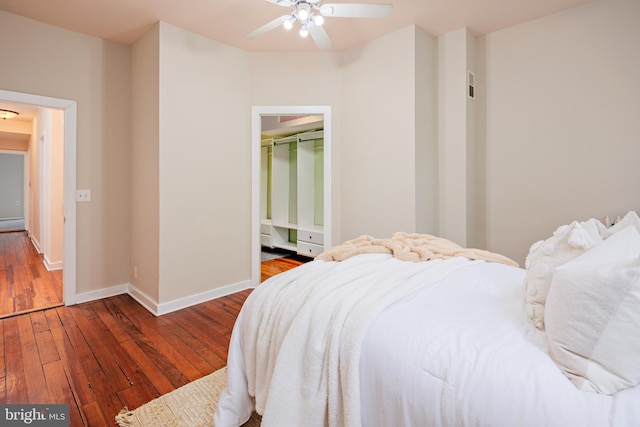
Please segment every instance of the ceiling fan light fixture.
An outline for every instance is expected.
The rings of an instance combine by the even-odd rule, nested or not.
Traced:
[[[305,2],[302,2],[298,4],[297,9],[297,15],[300,20],[304,22],[308,20],[311,13],[311,8],[309,4]]]
[[[19,115],[19,113],[15,111],[3,109],[0,109],[0,119],[2,119],[4,120],[13,118]]]
[[[321,15],[316,14],[312,14],[312,20],[316,26],[322,26],[324,22],[324,17]]]
[[[251,40],[263,34],[281,26],[288,30],[300,23],[299,35],[304,38],[310,35],[319,50],[330,50],[333,45],[324,27],[325,17],[356,18],[385,18],[389,16],[393,8],[393,4],[371,3],[336,3],[322,4],[323,0],[265,0],[271,3],[288,8],[288,12],[245,35],[244,38]]]

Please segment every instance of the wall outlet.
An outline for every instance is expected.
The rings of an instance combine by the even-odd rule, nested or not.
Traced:
[[[86,202],[91,201],[91,190],[89,189],[83,189],[81,190],[77,190],[76,193],[76,201],[79,202]]]
[[[136,278],[138,277],[138,271],[137,266],[134,266],[133,269],[133,277]]]

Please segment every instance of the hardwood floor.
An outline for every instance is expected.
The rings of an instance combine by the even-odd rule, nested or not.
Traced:
[[[42,255],[37,253],[26,232],[0,232],[0,318],[26,312],[59,306],[63,304],[62,277],[62,270],[48,271],[44,265]]]
[[[70,426],[114,426],[114,416],[125,406],[133,409],[157,397],[225,366],[231,330],[240,309],[250,290],[241,292],[158,317],[154,316],[126,294],[68,307],[59,307],[11,317],[0,320],[0,403],[65,403],[70,405]],[[265,262],[262,269],[263,279],[301,264],[302,260],[284,258]]]
[[[262,262],[261,265],[261,282],[272,276],[295,267],[311,259],[300,256],[290,256]]]

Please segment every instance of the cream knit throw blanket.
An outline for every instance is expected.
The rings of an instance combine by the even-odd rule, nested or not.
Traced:
[[[484,250],[464,248],[447,239],[425,234],[397,232],[389,239],[377,239],[371,236],[364,235],[323,252],[316,259],[327,261],[342,261],[359,254],[367,254],[380,253],[391,254],[396,258],[406,261],[426,261],[434,259],[445,259],[457,256],[461,256],[474,260],[482,260],[501,263],[512,266],[518,267],[517,263],[505,256]]]

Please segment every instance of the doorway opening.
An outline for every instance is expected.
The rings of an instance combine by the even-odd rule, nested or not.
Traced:
[[[60,204],[62,227],[62,248],[64,267],[64,277],[62,281],[62,299],[65,305],[72,305],[76,303],[76,213],[75,196],[76,178],[77,102],[70,100],[4,90],[0,90],[0,101],[22,104],[26,107],[53,110],[61,113],[62,117],[61,129],[63,148],[58,165],[62,167],[61,173],[62,177],[61,189],[62,195]],[[40,164],[29,164],[28,168],[39,170],[49,171],[48,167],[42,169]],[[26,229],[33,225],[33,219],[36,213],[33,209],[30,213],[30,224],[26,223]],[[29,200],[30,195],[25,191],[25,208]],[[43,135],[35,135],[36,144]],[[55,270],[57,266],[49,264],[48,268]],[[38,227],[43,223],[39,220]]]
[[[331,106],[257,106],[252,108],[252,262],[251,282],[254,287],[260,283],[262,247],[286,250],[298,255],[313,257],[331,244]],[[280,122],[280,126],[267,128],[266,122]],[[310,127],[307,122],[320,123]]]

